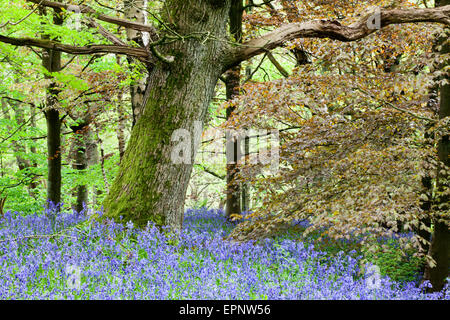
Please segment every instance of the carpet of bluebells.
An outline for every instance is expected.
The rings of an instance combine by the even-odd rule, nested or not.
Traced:
[[[423,288],[418,288],[412,283],[397,283],[386,277],[381,277],[378,287],[368,286],[365,276],[361,275],[358,259],[342,253],[330,259],[325,254],[302,242],[284,239],[270,240],[260,243],[239,244],[223,240],[232,227],[226,220],[222,211],[199,209],[186,211],[183,233],[176,235],[162,231],[150,224],[143,230],[134,228],[131,223],[124,225],[108,221],[101,223],[94,219],[91,212],[54,214],[50,209],[34,215],[25,216],[8,211],[0,222],[0,299],[386,299],[449,299],[448,293],[425,294]]]

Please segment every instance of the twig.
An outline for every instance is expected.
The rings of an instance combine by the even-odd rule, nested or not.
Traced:
[[[433,123],[437,123],[438,122],[437,120],[422,116],[421,116],[410,111],[396,106],[390,102],[379,99],[373,96],[369,93],[359,87],[353,88],[357,90],[358,90],[375,100],[376,100],[381,103],[389,106],[399,111],[404,112],[418,119],[425,120]]]
[[[29,121],[30,123],[31,118],[28,119],[28,120],[23,123],[12,133],[8,136],[4,138],[3,137],[0,141],[0,144],[6,141],[12,137],[13,136],[27,124],[28,124]]]
[[[261,67],[264,61],[268,54],[268,52],[267,51],[260,61],[260,63],[258,65],[252,72],[244,81],[242,84],[243,85],[249,81],[250,80],[251,80],[254,75]]]
[[[38,176],[42,176],[42,175],[30,173],[27,174],[27,175],[23,177],[20,181],[15,184],[11,185],[4,186],[0,191],[0,195],[7,189],[14,188],[23,184],[27,178],[34,178]]]
[[[284,77],[287,78],[289,77],[289,72],[282,67],[281,65],[275,58],[271,52],[269,52],[268,51],[267,56],[271,62]]]
[[[217,178],[223,180],[226,178],[225,176],[218,174],[211,170],[200,164],[197,165],[202,169],[207,173],[208,173]]]
[[[7,26],[8,24],[11,25],[17,25],[24,21],[25,20],[30,16],[39,8],[40,4],[42,4],[43,0],[41,0],[41,1],[34,9],[21,19],[20,20],[16,22],[6,21],[4,24],[0,25],[0,28]]]
[[[153,42],[149,44],[149,47],[153,55],[160,60],[168,64],[170,64],[174,62],[175,58],[172,56],[163,56],[156,48],[156,46],[163,44],[166,39],[166,36],[163,36],[160,40]]]
[[[61,67],[60,71],[64,70],[72,61],[73,63],[73,61],[77,56],[78,55],[73,55],[75,56],[71,56],[73,57],[71,58]]]
[[[12,242],[16,242],[22,240],[33,239],[52,238],[60,236],[63,237],[71,238],[77,240],[77,238],[72,236],[66,235],[59,233],[55,234],[45,235],[33,235],[15,238],[10,239],[0,240],[0,243],[9,242],[14,241]]]
[[[101,168],[104,181],[105,185],[105,190],[106,188],[107,193],[109,193],[109,185],[104,165],[105,161],[105,157],[104,150],[102,145],[102,141],[99,134],[99,130],[98,126],[96,122],[94,122],[95,130],[95,132],[97,136],[97,141],[100,147],[101,163]]]

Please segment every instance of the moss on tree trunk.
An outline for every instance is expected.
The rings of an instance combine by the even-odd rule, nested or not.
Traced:
[[[157,63],[149,75],[149,87],[148,100],[133,130],[117,176],[104,203],[105,217],[117,219],[122,216],[124,221],[132,220],[137,226],[145,226],[149,220],[159,225],[168,225],[179,230],[182,225],[184,209],[184,201],[193,163],[173,164],[171,158],[173,147],[179,143],[170,141],[173,133],[176,129],[185,129],[191,132],[193,142],[194,120],[204,123],[207,110],[218,78],[222,72],[222,63],[225,43],[214,39],[226,39],[226,24],[230,1],[214,1],[210,0],[194,1],[169,0],[166,4],[163,17],[168,26],[184,38],[156,48],[162,55],[175,57],[175,61],[169,64],[163,61]]]

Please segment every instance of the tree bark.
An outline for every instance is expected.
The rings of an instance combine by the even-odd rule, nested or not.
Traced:
[[[225,209],[226,216],[229,220],[232,214],[239,214],[241,211],[241,188],[240,184],[234,181],[235,177],[239,174],[238,162],[241,157],[241,139],[235,139],[227,134],[227,138],[226,159],[227,157],[226,172],[227,187],[226,194],[226,204]],[[230,33],[234,41],[238,43],[242,43],[242,28],[243,6],[242,0],[232,0],[229,16],[229,23]],[[226,72],[226,97],[229,102],[239,96],[240,92],[241,66],[237,65]],[[226,113],[227,121],[231,119],[236,108],[232,105],[227,108]]]
[[[54,205],[59,205],[61,201],[61,123],[60,112],[56,107],[57,101],[57,97],[60,91],[55,82],[53,82],[47,87],[45,115],[47,127],[48,170],[47,187],[47,201],[51,201]],[[43,50],[42,57],[42,63],[45,69],[49,72],[57,72],[61,70],[61,52],[49,48]],[[62,11],[56,7],[53,14],[53,24],[61,26],[63,23]],[[41,14],[45,13],[45,9],[41,9]],[[47,40],[48,36],[42,36],[43,39]],[[48,80],[52,76],[45,75]]]
[[[118,142],[119,156],[121,162],[125,151],[126,144],[125,139],[125,112],[124,108],[122,104],[122,95],[121,92],[118,98],[118,104],[116,109],[117,111],[118,117],[117,130],[116,130]]]
[[[29,161],[23,158],[23,156],[26,152],[26,148],[25,146],[20,144],[16,141],[13,141],[13,145],[14,151],[16,154],[16,158],[19,169],[20,170],[25,170],[25,169],[30,167],[31,166]],[[24,114],[23,111],[19,105],[15,105],[14,107],[16,124],[17,123],[19,125],[25,122]]]
[[[441,291],[446,284],[446,280],[449,276],[450,260],[450,231],[449,227],[450,195],[450,135],[443,135],[438,143],[438,157],[439,161],[436,185],[437,195],[434,206],[433,228],[432,240],[430,245],[429,254],[435,262],[436,266],[427,265],[424,278],[431,281],[432,286],[431,291]],[[450,116],[450,86],[448,83],[440,87],[439,119],[443,119]],[[448,54],[450,51],[450,46],[447,42],[449,29],[445,29],[445,37],[438,39],[438,43],[442,44],[441,54]],[[450,0],[441,0],[435,2],[437,7],[450,4]],[[449,62],[448,59],[443,63],[442,67],[448,66]],[[450,78],[447,72],[445,78],[448,82]]]
[[[249,182],[243,182],[242,185],[242,202],[241,211],[248,211],[250,210],[250,206],[251,200],[250,202],[251,196],[251,186]],[[246,136],[244,140],[244,151],[245,163],[247,166],[250,153],[250,137]]]
[[[100,161],[99,150],[94,130],[90,126],[88,129],[86,141],[86,146],[87,166],[93,166],[99,164]],[[92,204],[93,208],[97,208],[99,204],[98,198],[104,191],[96,185],[93,185],[92,190]]]
[[[71,157],[73,160],[72,168],[81,171],[86,170],[88,166],[87,149],[87,143],[89,124],[85,123],[78,124],[80,125],[70,127],[74,133],[74,139],[71,150],[72,155]],[[76,188],[76,199],[75,208],[76,212],[80,213],[88,201],[88,187],[84,184],[79,184]]]
[[[204,123],[207,107],[212,97],[215,85],[220,74],[245,60],[279,46],[286,41],[303,37],[329,38],[344,41],[353,41],[364,37],[376,31],[368,28],[367,21],[372,17],[373,11],[350,26],[344,26],[334,21],[318,20],[302,23],[289,24],[241,46],[228,45],[226,29],[231,0],[167,0],[162,11],[162,18],[169,41],[163,45],[154,45],[150,47],[154,56],[158,59],[149,77],[148,88],[148,101],[133,130],[116,179],[104,203],[105,216],[118,219],[121,215],[125,221],[130,220],[143,227],[150,219],[160,225],[168,225],[176,229],[181,228],[184,208],[184,199],[193,163],[176,164],[171,162],[171,154],[174,144],[171,140],[172,133],[177,129],[193,130],[195,120]],[[397,23],[432,21],[449,24],[450,7],[436,9],[382,10],[381,27]]]
[[[45,115],[47,126],[47,138],[48,160],[47,194],[47,200],[56,205],[61,202],[61,130],[61,123],[60,114],[57,109],[50,109],[45,111]],[[46,101],[51,102],[46,105],[53,105],[51,97]]]
[[[226,51],[226,43],[209,38],[226,39],[226,23],[229,11],[229,1],[207,0],[168,0],[162,13],[165,23],[177,33],[186,36],[185,41],[175,41],[158,48],[161,54],[176,57],[172,64],[161,60],[157,62],[149,77],[148,101],[132,132],[116,179],[104,203],[105,216],[117,219],[122,216],[125,221],[131,220],[140,226],[145,226],[149,220],[161,226],[167,225],[178,231],[182,226],[185,196],[193,164],[193,156],[189,163],[173,163],[171,157],[174,143],[171,139],[173,132],[178,129],[186,129],[192,133],[195,120],[204,123],[207,109],[212,98],[215,86],[223,68],[222,62]],[[210,34],[208,38],[194,36]]]
[[[125,109],[123,103],[123,99],[124,89],[120,88],[117,94],[117,104],[116,109],[118,117],[117,130],[116,130],[118,142],[119,156],[121,162],[125,151],[126,142],[125,141],[125,130],[126,124]],[[120,65],[120,58],[118,55],[116,58],[117,63]]]
[[[241,211],[241,192],[239,183],[234,181],[239,172],[238,162],[241,157],[241,140],[227,133],[226,138],[226,156],[227,160],[226,169],[226,176],[227,184],[225,214],[229,220],[232,214],[239,214]],[[230,101],[238,96],[239,96],[240,86],[240,75],[241,67],[237,66],[227,72],[226,81],[226,97],[228,101]],[[235,106],[229,106],[226,111],[226,116],[227,120],[230,120],[235,110]]]
[[[433,287],[431,291],[441,291],[443,288],[449,275],[450,261],[450,241],[449,218],[448,213],[450,209],[450,137],[447,134],[440,139],[438,146],[438,157],[440,164],[438,167],[437,184],[436,182],[437,195],[434,206],[435,207],[433,221],[433,231],[431,243],[429,250],[429,254],[437,264],[433,267],[428,265],[425,272],[425,279],[430,280]],[[446,84],[440,88],[440,103],[439,118],[442,119],[446,117],[450,117],[450,85]],[[450,52],[447,47],[446,53]]]
[[[37,178],[35,175],[30,183],[30,194],[33,198],[37,199],[36,188],[37,188],[39,183]],[[30,105],[30,126],[31,128],[35,128],[37,127],[36,122],[36,109],[34,105]],[[31,145],[30,150],[31,154],[37,154],[37,150],[35,145]],[[31,163],[32,167],[37,168],[37,164],[38,165],[36,161],[31,161]]]

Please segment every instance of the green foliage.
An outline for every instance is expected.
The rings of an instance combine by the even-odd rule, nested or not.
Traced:
[[[61,73],[59,72],[53,72],[55,73],[51,73],[51,76],[55,78],[58,81],[65,86],[66,86],[75,90],[84,91],[89,89],[89,85],[88,85],[87,81],[84,80],[79,78],[74,75]]]
[[[194,203],[194,204],[192,208],[195,209],[199,209],[207,206],[208,200],[209,199],[204,199],[200,200]]]
[[[349,240],[338,240],[325,236],[321,236],[321,232],[312,232],[306,235],[302,234],[307,228],[299,226],[292,226],[278,233],[274,238],[297,240],[314,245],[316,249],[326,253],[327,257],[331,258],[338,255],[342,252],[349,256],[355,257],[362,256],[364,260],[378,266],[382,276],[389,276],[392,280],[403,283],[418,281],[425,262],[424,257],[418,257],[414,255],[416,251],[413,249],[405,249],[401,247],[398,239],[380,239],[371,251],[365,249],[357,238],[353,238]]]
[[[365,252],[365,258],[373,264],[378,266],[382,275],[386,275],[395,281],[402,282],[406,282],[417,281],[421,271],[425,262],[424,259],[414,256],[414,250],[406,250],[406,251],[399,246],[397,241],[390,239],[385,243],[378,246],[376,251],[372,252]]]

